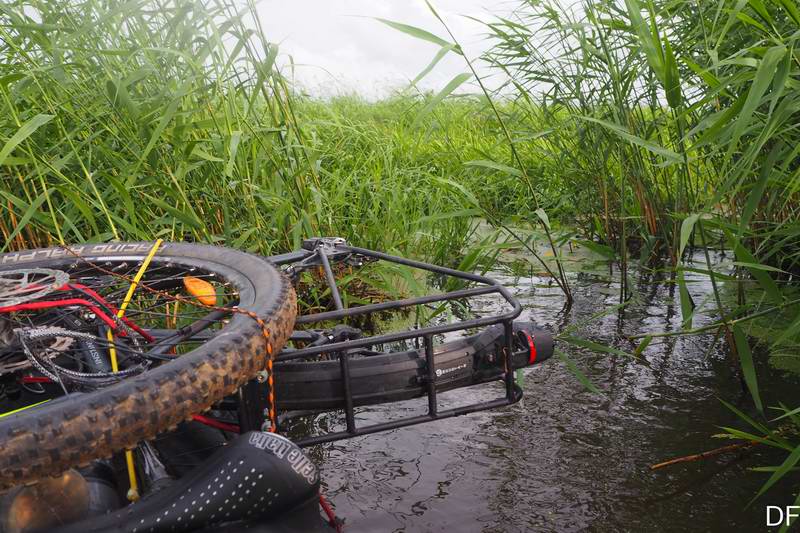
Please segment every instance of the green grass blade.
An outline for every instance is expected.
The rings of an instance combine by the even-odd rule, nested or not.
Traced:
[[[450,52],[456,50],[456,45],[449,44],[439,49],[429,64],[412,80],[411,84],[415,85],[431,72],[436,65]]]
[[[684,270],[682,269],[677,272],[676,280],[678,285],[682,320],[682,326],[684,330],[688,330],[692,328],[693,318],[695,306],[694,302],[689,292],[685,278]]]
[[[733,238],[729,233],[729,237],[732,241],[735,255],[738,263],[754,265],[758,265],[758,267],[750,266],[746,267],[748,271],[759,284],[773,302],[778,303],[783,302],[783,297],[781,291],[778,286],[769,274],[769,265],[763,265],[767,267],[763,269],[755,257],[745,246],[741,240]]]
[[[500,171],[513,176],[522,177],[522,172],[519,170],[510,166],[486,160],[472,160],[464,163],[464,166],[471,167],[478,167],[487,168]]]
[[[556,347],[555,351],[555,355],[566,365],[568,369],[578,380],[585,388],[591,392],[602,395],[604,393],[595,385],[589,379],[576,365],[572,359],[565,353]]]
[[[423,109],[419,112],[414,121],[412,128],[417,127],[426,116],[440,103],[455,90],[461,85],[473,76],[469,73],[462,73],[455,76],[442,90],[429,100]]]
[[[696,223],[700,216],[699,214],[691,214],[682,221],[680,232],[679,251],[678,258],[682,257],[686,246],[688,243]]]
[[[561,335],[559,339],[571,344],[596,352],[605,353],[626,357],[633,357],[633,355],[624,351],[598,343],[589,340],[571,336],[565,336]]]
[[[417,27],[389,20],[381,18],[376,18],[374,19],[394,29],[419,39],[436,44],[442,47],[454,47],[455,45],[427,31]]]
[[[745,382],[758,411],[763,413],[763,406],[759,391],[756,372],[749,343],[744,333],[738,324],[734,324],[732,327],[734,339],[738,354],[743,375]]]
[[[596,123],[602,126],[618,136],[632,144],[636,145],[664,158],[671,163],[682,163],[682,157],[675,152],[655,143],[634,135],[625,128],[619,125],[603,120],[585,116],[575,116],[580,120]]]
[[[17,146],[31,135],[40,127],[53,119],[55,115],[42,114],[38,114],[23,124],[5,144],[0,152],[0,165],[3,165],[6,159],[9,155]]]
[[[783,463],[778,468],[761,488],[749,503],[748,505],[752,504],[756,499],[762,495],[777,482],[787,474],[800,460],[800,445],[798,445],[787,457]]]
[[[769,48],[760,62],[753,81],[741,111],[735,121],[727,154],[728,158],[732,157],[740,138],[748,127],[756,110],[761,104],[765,93],[772,83],[779,63],[788,51],[783,44]]]

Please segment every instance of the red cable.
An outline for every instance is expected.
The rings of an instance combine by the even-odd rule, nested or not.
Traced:
[[[0,307],[0,313],[9,312],[15,312],[29,310],[37,310],[56,307],[72,305],[82,305],[87,307],[95,313],[99,318],[113,329],[117,329],[116,323],[104,312],[98,307],[87,300],[79,298],[72,298],[72,299],[45,301],[23,303],[11,306]],[[66,284],[56,290],[69,290],[73,287],[79,288],[83,290],[114,313],[116,313],[116,309],[101,296],[93,290],[81,284]],[[148,342],[152,342],[156,339],[126,317],[122,317],[121,320],[132,329],[138,333]],[[125,336],[122,332],[120,336]]]
[[[240,426],[224,422],[202,415],[193,415],[192,419],[195,421],[220,430],[236,433],[240,433]]]
[[[240,427],[237,425],[224,422],[202,415],[193,415],[193,420],[211,427],[222,430],[235,433],[240,433]],[[18,382],[23,384],[44,383],[52,383],[52,379],[42,376],[21,376],[18,380]]]
[[[320,505],[327,517],[329,522],[329,525],[335,529],[337,533],[342,533],[343,529],[342,525],[337,518],[333,509],[322,493],[320,491],[319,499]]]
[[[112,329],[116,329],[116,323],[99,308],[87,300],[78,298],[73,298],[62,300],[53,300],[24,303],[11,306],[0,307],[0,313],[24,311],[29,310],[39,310],[48,308],[61,307],[73,305],[81,305],[87,307]]]
[[[66,284],[57,290],[68,290],[73,287],[80,289],[87,293],[100,303],[107,307],[112,313],[117,314],[118,310],[110,303],[94,290],[82,284],[74,283],[70,284]],[[128,318],[124,316],[120,319],[132,329],[138,333],[148,342],[154,342],[155,338],[137,325]]]
[[[50,378],[43,376],[23,376],[18,378],[18,382],[22,384],[45,383],[52,383],[52,380]]]

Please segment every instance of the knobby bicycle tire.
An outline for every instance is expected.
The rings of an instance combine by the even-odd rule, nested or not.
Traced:
[[[263,319],[270,338],[265,340],[261,328],[254,319],[241,313],[234,313],[217,335],[198,347],[169,362],[106,388],[87,393],[73,394],[37,408],[0,418],[0,490],[59,474],[67,468],[80,466],[135,445],[175,426],[232,393],[266,366],[268,341],[273,354],[279,353],[292,331],[296,315],[296,295],[288,279],[263,258],[222,247],[174,243],[164,243],[152,261],[206,269],[221,275],[239,290],[239,309],[251,312]],[[0,270],[41,267],[52,268],[68,268],[78,262],[141,261],[151,248],[152,243],[111,243],[74,246],[71,253],[61,247],[0,254]]]

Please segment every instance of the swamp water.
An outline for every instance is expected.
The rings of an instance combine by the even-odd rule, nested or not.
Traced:
[[[639,360],[583,350],[562,343],[558,344],[604,394],[589,393],[557,357],[524,372],[524,400],[513,406],[334,443],[314,451],[320,461],[326,494],[346,522],[347,532],[406,531],[765,531],[765,505],[791,505],[798,489],[786,479],[745,509],[769,474],[750,472],[751,467],[780,464],[786,455],[762,445],[747,453],[731,454],[650,471],[650,464],[719,447],[731,442],[711,437],[724,425],[745,429],[743,423],[719,401],[719,397],[746,411],[753,412],[724,346],[710,335],[654,339]],[[558,333],[570,324],[579,325],[572,334],[630,352],[635,349],[626,336],[648,332],[677,331],[682,327],[678,295],[665,276],[630,270],[629,286],[637,294],[635,302],[593,321],[588,318],[619,304],[619,273],[600,261],[589,267],[582,258],[580,271],[570,274],[575,303],[567,310],[560,291],[544,277],[510,274],[504,269],[488,274],[510,288],[523,306],[522,317]],[[797,379],[770,368],[756,346],[755,356],[765,406],[796,397]],[[500,383],[442,394],[443,406],[486,400],[503,395]],[[403,414],[421,403],[405,402],[360,409],[356,418],[364,423]],[[706,277],[692,273],[690,290],[697,305],[711,309],[711,286]],[[497,303],[488,299],[473,299],[472,310],[490,309]],[[698,312],[695,327],[712,319]],[[694,259],[703,266],[701,253]]]

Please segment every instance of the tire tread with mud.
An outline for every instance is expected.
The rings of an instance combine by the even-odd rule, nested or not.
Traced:
[[[0,418],[0,490],[40,479],[135,446],[138,442],[149,439],[200,412],[234,391],[267,365],[267,348],[260,326],[250,317],[237,312],[217,336],[175,360],[106,388],[89,393],[72,395],[30,410]],[[219,273],[238,287],[241,309],[251,311],[263,319],[270,334],[269,341],[274,355],[279,352],[291,333],[296,315],[296,297],[289,281],[264,258],[222,247],[165,242],[160,248],[153,261],[197,266]],[[81,261],[59,247],[0,254],[0,270],[38,267],[57,268]],[[153,243],[114,243],[76,246],[72,249],[84,259],[99,263],[110,260],[142,260]]]

